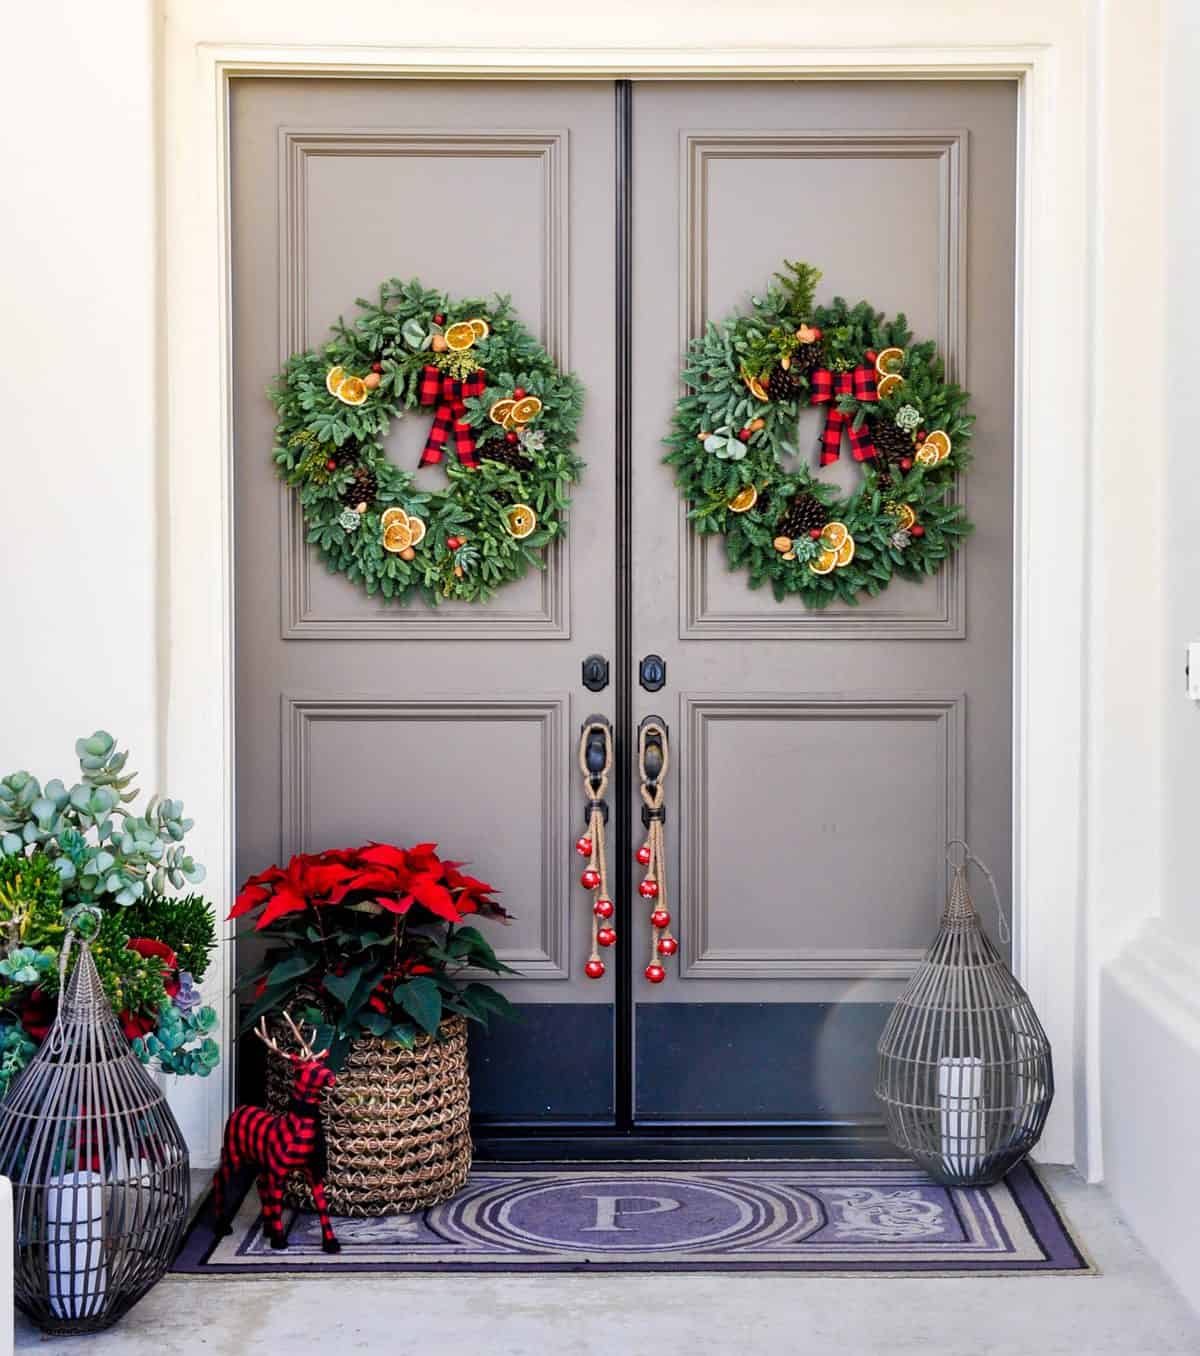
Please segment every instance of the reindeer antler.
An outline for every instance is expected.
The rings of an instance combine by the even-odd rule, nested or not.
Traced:
[[[299,1057],[303,1060],[309,1062],[316,1062],[324,1058],[328,1053],[328,1047],[314,1054],[310,1043],[304,1037],[301,1030],[292,1018],[290,1012],[285,1009],[283,1016],[300,1046],[300,1052]],[[316,1033],[315,1026],[313,1030],[314,1038]]]
[[[311,1045],[304,1037],[301,1030],[292,1017],[288,1010],[284,1010],[282,1015],[298,1043],[299,1051],[295,1056],[281,1049],[276,1040],[268,1034],[267,1019],[264,1015],[254,1030],[269,1050],[283,1058],[288,1059],[296,1058],[304,1062],[316,1062],[325,1058],[329,1052],[327,1047],[318,1052],[313,1052]]]

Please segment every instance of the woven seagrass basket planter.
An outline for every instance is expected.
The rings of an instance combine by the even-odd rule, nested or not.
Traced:
[[[472,1163],[466,1021],[458,1016],[442,1022],[438,1037],[420,1036],[410,1050],[384,1038],[366,1037],[356,1041],[324,1104],[323,1117],[328,1153],[325,1187],[330,1212],[339,1216],[368,1217],[421,1210],[454,1196],[466,1183]],[[285,1109],[292,1089],[292,1071],[273,1060],[268,1069],[268,1103],[276,1112]],[[312,1194],[303,1180],[293,1175],[285,1190],[289,1204],[311,1210]]]

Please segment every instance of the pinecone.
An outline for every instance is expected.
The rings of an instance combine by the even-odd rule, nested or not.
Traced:
[[[368,508],[373,504],[378,490],[378,482],[375,473],[366,466],[360,466],[355,469],[352,480],[339,496],[340,502],[348,508],[357,509],[360,504],[365,503]]]
[[[339,447],[334,446],[329,449],[327,460],[334,462],[337,469],[351,465],[358,460],[361,452],[361,444],[354,438],[348,440]]]
[[[516,447],[509,446],[501,439],[481,445],[478,452],[482,458],[498,462],[520,472],[532,470],[534,465],[533,461]]]
[[[824,365],[825,357],[822,342],[818,340],[808,343],[801,343],[793,353],[791,372],[797,376],[807,377],[815,368]]]
[[[784,401],[794,399],[800,390],[800,380],[795,371],[794,366],[786,369],[781,364],[773,368],[766,384],[766,390],[769,397],[772,401]]]
[[[888,417],[885,416],[872,422],[869,429],[872,441],[876,449],[881,469],[899,461],[902,457],[911,457],[913,453],[913,445],[909,434],[900,428]]]
[[[780,535],[796,539],[809,534],[812,530],[824,527],[828,519],[827,510],[811,492],[805,491],[795,496],[789,503],[779,522],[778,531]]]

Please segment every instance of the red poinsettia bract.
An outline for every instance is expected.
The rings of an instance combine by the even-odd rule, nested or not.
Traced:
[[[355,849],[333,849],[317,854],[296,854],[283,869],[275,865],[248,878],[229,915],[232,920],[258,911],[255,930],[263,930],[287,915],[311,908],[373,904],[393,915],[406,915],[417,905],[445,922],[458,923],[471,913],[504,919],[509,914],[491,897],[494,887],[461,871],[461,863],[441,860],[436,854],[436,844],[422,844],[407,850],[388,844],[372,842]]]

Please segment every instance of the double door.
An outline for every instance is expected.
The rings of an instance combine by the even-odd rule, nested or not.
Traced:
[[[473,1100],[481,1127],[503,1134],[673,1134],[690,1127],[783,1132],[871,1121],[874,1040],[937,922],[947,837],[966,835],[1006,888],[1011,840],[1012,348],[1016,92],[1008,82],[712,83],[244,80],[232,90],[236,483],[238,864],[242,875],[292,853],[369,840],[435,841],[499,886],[515,922],[492,940],[521,976],[503,981],[523,1020],[472,1038]],[[290,352],[322,342],[329,326],[386,277],[414,277],[458,296],[510,293],[524,321],[587,388],[578,450],[587,463],[564,543],[549,552],[546,567],[484,605],[389,608],[325,569],[306,545],[297,505],[272,476],[268,382]],[[956,560],[922,585],[899,583],[863,606],[817,612],[749,590],[716,541],[691,532],[662,457],[685,341],[759,291],[785,258],[810,260],[825,273],[818,297],[866,298],[940,344],[978,415],[975,464],[959,489],[978,528]],[[584,825],[577,733],[592,713],[611,722],[616,742],[609,828],[618,938],[602,980],[585,977],[592,916],[572,844]],[[643,839],[636,782],[636,726],[656,714],[670,733],[666,841],[678,951],[658,986],[643,979],[650,929],[633,852]],[[396,425],[386,450],[401,466],[416,467],[428,420],[417,414]],[[586,689],[580,666],[592,654],[608,660],[608,687]],[[802,413],[796,445],[815,461],[818,413]],[[661,658],[666,682],[652,693],[638,683],[639,661]],[[847,457],[823,475],[849,489],[860,471]]]

